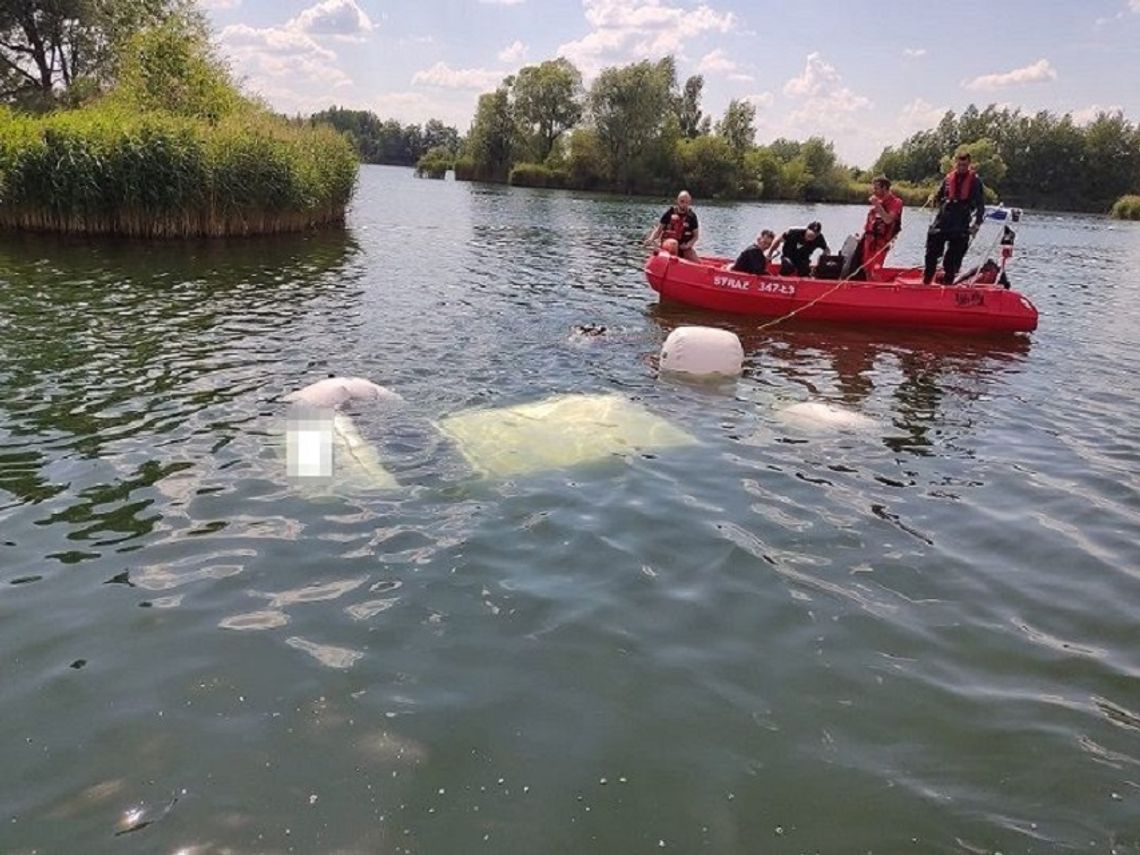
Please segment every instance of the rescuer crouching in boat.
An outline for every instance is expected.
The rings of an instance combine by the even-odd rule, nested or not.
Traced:
[[[764,275],[768,272],[767,263],[768,254],[775,240],[775,233],[769,229],[764,229],[759,234],[754,243],[742,251],[734,263],[726,266],[732,271],[755,275]]]
[[[830,250],[822,232],[821,224],[814,220],[803,229],[795,228],[786,230],[775,242],[769,251],[770,258],[774,255],[777,249],[781,250],[780,275],[786,276],[795,275],[802,277],[811,276],[811,256],[818,249],[827,254]]]

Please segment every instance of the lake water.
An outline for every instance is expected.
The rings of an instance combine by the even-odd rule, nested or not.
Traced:
[[[1140,852],[1140,224],[1031,212],[1020,225],[1013,280],[1042,312],[1032,336],[973,340],[923,331],[777,327],[659,307],[642,274],[639,242],[667,203],[417,180],[407,169],[364,167],[345,234],[167,245],[0,235],[0,852],[652,853]],[[619,393],[699,442],[494,479],[472,473],[434,425],[447,414],[533,402],[568,393]],[[284,393],[332,373],[365,376],[405,396],[399,411],[361,406],[355,420],[404,489],[318,495],[288,482],[279,452]],[[745,376],[731,386],[695,386],[658,378],[654,362],[666,334],[684,322],[733,328],[745,343]],[[697,202],[705,252],[736,253],[763,225],[778,229],[819,217],[833,245],[862,222],[862,209]],[[926,218],[909,210],[896,260],[919,263]],[[792,416],[807,401],[849,412],[858,424],[828,426]],[[587,323],[606,327],[599,337],[574,334]]]

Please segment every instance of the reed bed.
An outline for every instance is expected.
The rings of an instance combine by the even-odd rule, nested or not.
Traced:
[[[219,236],[298,231],[342,222],[357,178],[358,162],[349,140],[327,127],[295,126],[265,112],[244,110],[215,121],[156,112],[136,112],[111,105],[37,116],[22,115],[0,108],[0,228],[151,237]]]
[[[1130,220],[1140,220],[1140,195],[1130,194],[1121,197],[1115,202],[1111,210],[1110,215],[1113,219]]]

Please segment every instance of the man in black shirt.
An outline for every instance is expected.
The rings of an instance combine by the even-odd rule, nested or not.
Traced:
[[[697,217],[691,206],[692,199],[688,191],[681,191],[678,195],[675,205],[667,209],[660,219],[657,225],[645,242],[646,247],[660,241],[661,248],[665,248],[666,243],[670,240],[676,241],[677,253],[680,257],[695,261],[699,260],[693,247],[699,238],[699,227]]]
[[[754,243],[741,252],[734,264],[729,268],[733,271],[757,275],[767,274],[767,257],[775,238],[774,232],[766,228],[758,236]]]
[[[781,260],[780,275],[797,275],[803,277],[809,276],[811,271],[811,256],[817,248],[825,253],[829,252],[829,247],[822,234],[821,225],[818,221],[813,221],[803,229],[790,229],[778,238],[769,254],[774,253],[777,248],[781,249]]]
[[[943,180],[931,201],[941,204],[928,231],[923,284],[932,284],[938,263],[944,252],[942,284],[952,285],[969,245],[970,238],[977,232],[983,220],[985,208],[983,183],[971,166],[970,153],[962,151],[955,156],[955,167]]]

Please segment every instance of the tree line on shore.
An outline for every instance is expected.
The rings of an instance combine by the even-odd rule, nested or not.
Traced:
[[[704,197],[806,201],[863,202],[871,175],[885,173],[908,203],[921,204],[949,168],[949,157],[958,148],[968,148],[994,197],[1017,206],[1112,212],[1119,216],[1139,217],[1137,197],[1124,195],[1140,189],[1140,128],[1119,113],[1104,112],[1082,125],[1070,115],[971,105],[959,114],[949,110],[937,125],[885,149],[869,171],[842,164],[831,142],[817,136],[802,141],[778,139],[766,145],[755,144],[756,105],[736,98],[717,119],[702,111],[703,77],[694,74],[679,85],[674,60],[668,57],[604,70],[587,90],[576,66],[562,58],[526,67],[480,97],[468,133],[464,136],[434,120],[422,127],[381,120],[373,114],[335,109],[313,116],[349,133],[364,161],[416,165],[421,174],[438,177],[453,168],[457,179],[669,196],[681,185]]]
[[[355,160],[413,166],[424,176],[441,177],[451,168],[458,179],[665,196],[684,186],[699,197],[862,203],[872,174],[885,172],[908,204],[921,204],[936,185],[954,149],[968,147],[993,196],[1013,205],[1111,212],[1117,217],[1140,218],[1140,128],[1119,113],[1103,113],[1084,125],[1069,115],[972,106],[884,150],[870,171],[842,164],[831,142],[820,137],[756,144],[756,105],[734,98],[719,119],[702,111],[703,77],[695,74],[679,84],[673,57],[608,68],[586,89],[579,69],[562,57],[525,67],[480,98],[466,136],[438,120],[406,125],[365,111],[334,107],[306,118],[276,116],[258,99],[242,93],[211,46],[208,25],[191,0],[117,0],[113,3],[48,4],[32,2],[0,5],[0,225],[130,233],[225,233],[286,229],[341,220],[356,179]]]

